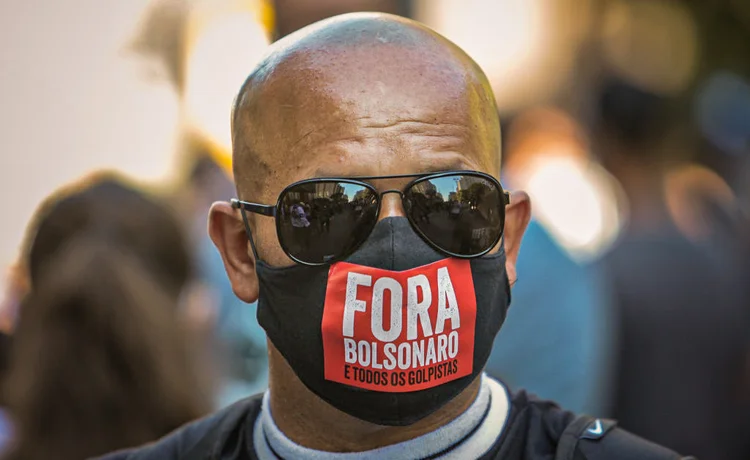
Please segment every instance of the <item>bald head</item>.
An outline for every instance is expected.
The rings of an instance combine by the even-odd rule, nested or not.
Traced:
[[[247,80],[238,95],[233,115],[233,158],[235,178],[241,195],[250,194],[272,198],[273,184],[315,173],[331,175],[353,174],[406,173],[418,172],[426,167],[439,170],[441,166],[471,167],[497,175],[499,171],[499,127],[494,98],[485,75],[464,52],[441,36],[416,22],[390,15],[361,13],[339,16],[314,24],[279,41]]]

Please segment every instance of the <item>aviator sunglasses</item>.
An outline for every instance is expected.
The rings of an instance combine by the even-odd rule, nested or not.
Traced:
[[[299,181],[288,186],[281,192],[276,205],[266,205],[231,199],[233,208],[241,210],[250,240],[255,251],[245,211],[275,218],[278,239],[283,250],[290,258],[299,264],[317,266],[344,260],[360,247],[370,235],[378,220],[383,194],[394,193],[400,194],[407,219],[417,234],[434,249],[450,257],[465,258],[479,257],[489,252],[502,238],[505,219],[505,206],[510,203],[510,196],[493,176],[476,171],[451,171],[427,174],[411,174],[384,176],[363,176],[348,178],[316,178]],[[380,192],[366,180],[416,178],[400,190],[387,190]]]

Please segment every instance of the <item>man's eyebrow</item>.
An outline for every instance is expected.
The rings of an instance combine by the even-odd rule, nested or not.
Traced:
[[[423,173],[427,174],[448,171],[454,171],[473,170],[478,169],[474,166],[464,159],[456,159],[447,162],[425,165],[421,167],[419,173]]]

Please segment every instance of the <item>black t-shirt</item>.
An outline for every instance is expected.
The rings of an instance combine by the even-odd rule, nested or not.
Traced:
[[[157,442],[145,447],[107,455],[99,460],[257,460],[252,436],[253,428],[261,409],[262,396],[258,395],[241,401],[207,418],[191,423]],[[558,444],[565,431],[576,419],[575,415],[559,408],[553,403],[531,398],[523,390],[513,396],[505,429],[482,459],[515,460],[555,460]],[[577,456],[567,457],[573,460],[678,460],[682,457],[664,448],[654,445],[618,428],[612,428],[602,438],[595,440],[584,439],[579,442]]]

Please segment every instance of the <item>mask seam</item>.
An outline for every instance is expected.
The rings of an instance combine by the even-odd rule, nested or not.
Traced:
[[[392,220],[389,220],[388,223],[390,227],[391,244],[390,263],[390,269],[393,270],[395,269],[395,233]]]

